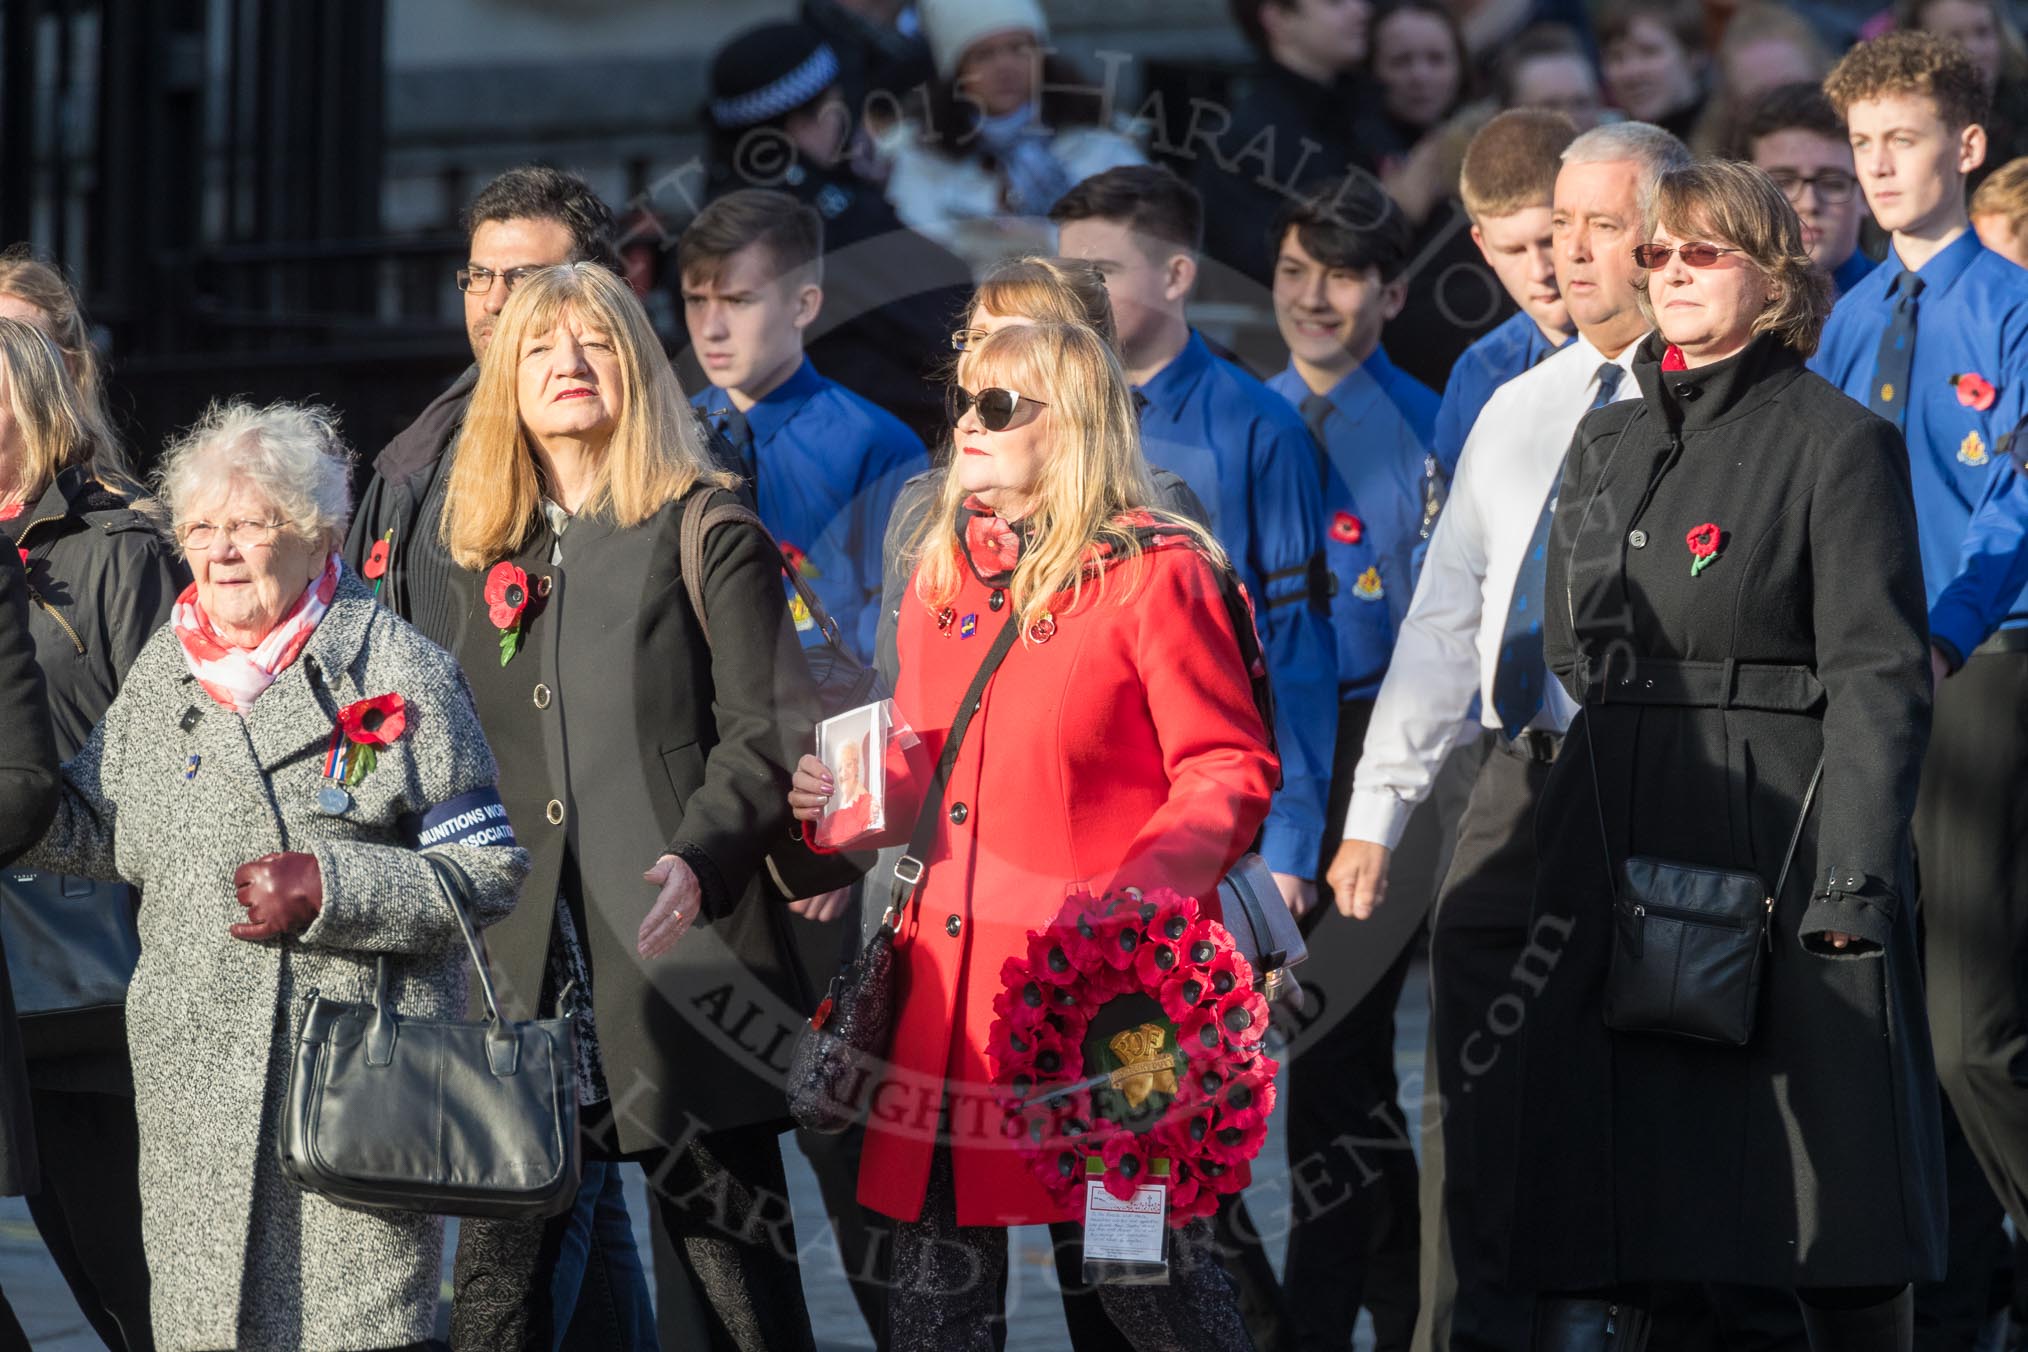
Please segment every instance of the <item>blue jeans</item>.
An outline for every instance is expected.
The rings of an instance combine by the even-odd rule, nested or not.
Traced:
[[[587,1159],[583,1161],[581,1185],[572,1211],[559,1220],[562,1227],[551,1285],[554,1352],[561,1352],[576,1314],[585,1328],[599,1330],[593,1345],[621,1352],[660,1352],[646,1277],[626,1209],[620,1161]],[[595,1303],[578,1312],[580,1298]]]

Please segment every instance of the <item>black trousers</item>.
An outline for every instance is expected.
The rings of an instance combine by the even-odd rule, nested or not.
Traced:
[[[1300,1349],[1339,1352],[1349,1347],[1360,1308],[1369,1309],[1374,1319],[1377,1352],[1405,1351],[1412,1340],[1418,1305],[1419,1212],[1417,1167],[1394,1066],[1395,1012],[1414,947],[1405,948],[1378,983],[1348,1011],[1331,1008],[1331,972],[1300,969],[1307,993],[1323,1007],[1304,1011],[1314,1029],[1288,1061],[1287,1147],[1291,1186],[1291,1225],[1284,1275]],[[1372,704],[1362,701],[1342,704],[1319,874],[1321,880],[1339,843]],[[1321,896],[1313,925],[1345,922]]]
[[[1928,1009],[1939,1077],[1974,1155],[2018,1229],[2028,1234],[2028,790],[2028,652],[1978,653],[1939,687],[1915,820],[1920,875]]]
[[[674,1244],[683,1307],[692,1312],[691,1325],[676,1346],[726,1352],[808,1352],[815,1345],[803,1296],[779,1131],[765,1124],[700,1134],[672,1147],[627,1156],[643,1165],[651,1203]],[[462,1224],[454,1268],[452,1346],[460,1352],[549,1352],[552,1324],[547,1297],[563,1218],[545,1222],[467,1220]],[[610,1151],[611,1115],[593,1113],[584,1122],[588,1148]]]
[[[38,1231],[85,1318],[99,1338],[114,1352],[143,1352],[154,1347],[149,1311],[150,1280],[141,1238],[141,1202],[138,1183],[138,1134],[133,1097],[111,1093],[64,1091],[32,1087],[30,1093],[41,1163],[41,1187],[26,1200]]]
[[[1500,746],[1486,756],[1472,790],[1432,921],[1430,953],[1431,1032],[1442,1140],[1444,1219],[1455,1277],[1447,1347],[1458,1352],[1506,1352],[1529,1347],[1534,1300],[1509,1284],[1507,1238],[1515,1228],[1513,1182],[1518,1160],[1518,1032],[1544,967],[1552,964],[1553,944],[1530,953],[1529,927],[1536,878],[1535,807],[1550,767]]]

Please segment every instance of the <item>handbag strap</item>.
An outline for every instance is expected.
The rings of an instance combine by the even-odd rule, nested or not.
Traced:
[[[708,646],[712,638],[703,595],[704,547],[711,531],[721,524],[737,521],[749,523],[762,533],[780,559],[783,572],[812,617],[828,646],[842,654],[844,650],[837,624],[799,569],[792,564],[757,513],[739,502],[711,504],[709,492],[694,492],[685,505],[680,535],[680,567],[691,604]]]
[[[889,905],[882,917],[883,928],[897,930],[901,917],[916,894],[925,870],[923,859],[934,841],[945,795],[963,739],[981,703],[985,686],[1013,646],[1021,628],[1017,613],[1011,613],[986,654],[958,706],[954,720],[924,796],[923,802],[906,850],[894,867],[895,881]]]
[[[1824,768],[1824,759],[1821,754],[1807,786],[1798,816],[1785,852],[1770,899],[1777,899],[1781,896],[1799,848],[1804,829],[1811,811]],[[1607,834],[1602,805],[1602,794],[1591,730],[1588,717],[1584,738],[1593,786],[1593,798],[1604,856],[1610,896],[1618,897],[1618,874],[1613,865],[1609,838]]]

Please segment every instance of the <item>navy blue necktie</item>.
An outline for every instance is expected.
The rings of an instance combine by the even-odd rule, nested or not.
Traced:
[[[1326,395],[1311,393],[1301,401],[1300,412],[1312,436],[1320,484],[1328,487],[1328,447],[1326,429],[1329,417],[1336,410],[1334,405]]]
[[[1546,499],[1518,570],[1495,673],[1493,705],[1505,736],[1515,738],[1527,727],[1544,703],[1546,677],[1542,632],[1547,553],[1556,498],[1561,478],[1560,468]],[[1625,369],[1609,361],[1597,370],[1597,392],[1589,408],[1596,409],[1613,401]]]
[[[1925,284],[1917,274],[1904,270],[1892,281],[1888,295],[1896,300],[1888,325],[1882,334],[1876,359],[1876,369],[1869,399],[1869,408],[1904,429],[1916,335],[1918,297]]]
[[[719,430],[737,455],[741,474],[751,485],[757,481],[757,468],[753,433],[745,414],[734,406],[717,411]]]

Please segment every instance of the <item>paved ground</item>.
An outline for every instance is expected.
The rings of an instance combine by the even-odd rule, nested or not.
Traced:
[[[0,1199],[0,1284],[37,1352],[99,1352],[100,1348],[46,1254],[20,1198]],[[814,1237],[828,1235],[815,1178],[797,1150],[787,1151],[788,1171],[796,1207],[796,1229],[805,1246],[802,1267],[806,1294],[822,1352],[870,1349],[874,1346],[846,1284],[835,1246]],[[1045,1229],[1016,1230],[1010,1257],[1010,1352],[1053,1352],[1067,1343]],[[1281,1112],[1270,1123],[1269,1137],[1247,1197],[1250,1211],[1263,1230],[1266,1247],[1278,1270],[1285,1251],[1288,1197]],[[1397,1060],[1412,1121],[1419,1116],[1417,1097],[1426,1027],[1425,983],[1419,966],[1406,984],[1397,1032]],[[647,1251],[645,1200],[637,1170],[628,1198],[644,1255]],[[1371,1347],[1363,1326],[1357,1348]]]

